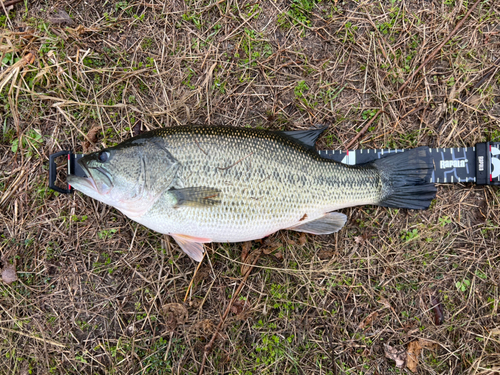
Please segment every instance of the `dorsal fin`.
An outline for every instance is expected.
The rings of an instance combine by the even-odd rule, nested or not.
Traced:
[[[320,135],[327,129],[327,126],[315,129],[292,131],[277,131],[276,133],[283,135],[286,137],[290,138],[296,142],[301,144],[311,149],[315,150],[315,144]]]

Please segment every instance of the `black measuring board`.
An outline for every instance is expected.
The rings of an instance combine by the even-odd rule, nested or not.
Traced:
[[[475,147],[458,148],[429,148],[429,158],[435,168],[424,178],[431,183],[462,183],[473,182],[479,185],[500,185],[500,142],[487,142],[479,143]],[[362,149],[358,150],[347,151],[337,150],[326,150],[318,151],[320,156],[350,165],[357,165],[364,164],[389,155],[406,151],[409,149]]]
[[[63,194],[71,193],[73,189],[68,183],[66,188],[62,188],[56,185],[57,171],[56,158],[63,156],[63,157],[67,157],[67,173],[68,175],[72,174],[81,177],[88,177],[83,169],[83,168],[76,162],[84,156],[84,154],[74,154],[69,151],[63,150],[49,156],[49,188],[60,193],[65,193]]]
[[[500,142],[483,142],[473,147],[459,148],[429,148],[428,161],[432,163],[434,167],[425,178],[429,183],[475,183],[479,185],[495,185],[500,186]],[[350,165],[360,165],[397,153],[408,151],[409,149],[362,149],[353,151],[325,150],[318,151],[319,156]],[[69,151],[61,151],[49,156],[49,188],[61,193],[72,193],[72,188],[67,184],[66,188],[56,186],[57,170],[56,157],[67,157],[67,173],[78,176],[86,177],[85,171],[77,162],[84,154],[74,154]]]

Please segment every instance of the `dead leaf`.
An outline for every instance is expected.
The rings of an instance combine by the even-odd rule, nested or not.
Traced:
[[[206,266],[202,266],[196,273],[196,274],[193,279],[193,284],[196,285],[202,281],[203,280],[208,280],[210,273],[210,267]]]
[[[250,252],[251,248],[251,242],[249,241],[245,242],[244,242],[242,246],[242,250],[241,259],[243,263],[245,261],[247,257]]]
[[[141,126],[141,122],[140,120],[136,122],[132,129],[133,135],[133,136],[137,136],[142,133]]]
[[[166,323],[168,330],[172,331],[176,329],[178,325],[184,324],[188,318],[188,312],[185,306],[179,303],[170,303],[163,306],[162,311],[166,319]]]
[[[407,366],[410,371],[415,372],[417,371],[418,359],[418,357],[422,349],[419,345],[418,340],[416,341],[411,342],[408,344],[407,355]]]
[[[283,256],[282,252],[278,252],[274,254],[275,258],[281,261],[282,259],[283,261]]]
[[[236,300],[231,306],[231,312],[232,312],[237,315],[241,314],[245,308],[246,306],[246,301]]]
[[[88,139],[93,143],[96,143],[97,141],[97,137],[101,130],[101,127],[97,126],[95,126],[91,128],[87,134]]]
[[[420,346],[425,349],[434,350],[438,349],[439,345],[436,343],[432,341],[424,339],[419,339]]]
[[[266,248],[265,246],[262,250],[265,255],[268,255],[277,249],[282,246],[282,243],[278,241],[274,241],[274,242],[267,244],[266,242]]]
[[[386,358],[393,360],[396,362],[396,367],[400,368],[404,368],[406,363],[407,355],[405,350],[401,349],[399,350],[387,344],[384,344],[384,350]]]
[[[432,309],[434,314],[434,324],[439,325],[443,324],[444,320],[444,315],[443,306],[440,301],[438,296],[434,295],[431,298]]]
[[[126,329],[126,331],[129,336],[133,336],[137,331],[137,327],[136,329],[135,324],[133,324],[129,325]]]
[[[300,246],[304,246],[306,244],[307,240],[306,234],[305,233],[301,233],[301,234],[298,240]]]
[[[358,236],[354,237],[354,239],[355,243],[359,244],[363,244],[365,241],[364,237],[362,236]]]
[[[483,100],[480,95],[473,95],[469,97],[467,101],[468,103],[469,104],[474,107],[480,104],[481,101]]]
[[[88,28],[87,28],[82,25],[79,25],[75,28],[66,27],[68,28],[64,29],[69,32],[73,37],[77,38],[81,35],[88,32],[94,32],[99,31],[98,29]]]
[[[433,350],[437,348],[437,344],[427,340],[423,339],[420,339],[413,341],[408,344],[407,353],[407,366],[409,370],[413,372],[417,372],[418,358],[421,352],[424,348]]]
[[[242,276],[246,275],[253,267],[254,264],[256,263],[262,252],[263,251],[259,248],[251,252],[246,258],[244,264],[241,265],[241,269],[240,272]]]
[[[322,260],[331,259],[335,254],[335,252],[330,250],[320,250],[318,253],[318,258]]]
[[[17,276],[16,271],[14,266],[8,263],[6,263],[1,273],[2,281],[6,284],[10,284],[17,280]]]
[[[378,317],[378,313],[379,312],[375,311],[371,313],[360,323],[359,328],[359,329],[363,330],[366,327],[372,324],[372,322]]]
[[[500,335],[500,328],[494,328],[496,329],[492,329],[490,332],[491,335]]]
[[[52,24],[65,25],[74,25],[75,23],[73,19],[63,10],[62,9],[58,9],[55,13],[54,15],[48,17],[48,19]]]
[[[198,336],[207,336],[212,334],[215,330],[215,326],[212,321],[208,319],[204,319],[204,320],[198,322],[191,326],[190,329],[191,330],[195,331]]]
[[[94,126],[88,131],[87,136],[88,140],[85,140],[82,145],[83,151],[85,153],[87,153],[90,149],[92,145],[96,143],[98,139],[98,135],[100,134],[101,129],[102,128],[98,126]]]
[[[380,298],[380,300],[378,302],[384,305],[384,307],[388,308],[392,310],[392,307],[390,303],[387,299],[383,298]]]

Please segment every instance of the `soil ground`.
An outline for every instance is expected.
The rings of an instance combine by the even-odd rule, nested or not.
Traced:
[[[225,124],[287,130],[306,129],[319,123],[329,127],[318,142],[318,149],[440,147],[465,147],[487,140],[500,141],[500,2],[491,1],[474,1],[446,0],[396,1],[280,1],[191,0],[103,1],[33,0],[7,6],[8,17],[1,15],[0,130],[0,245],[3,281],[0,285],[0,374],[195,374],[201,372],[227,374],[380,374],[403,373],[438,374],[491,374],[500,372],[499,286],[500,274],[500,191],[496,188],[467,184],[439,185],[437,197],[428,211],[399,210],[365,206],[342,210],[349,218],[346,226],[336,235],[316,236],[282,230],[261,243],[208,245],[208,255],[198,268],[169,238],[142,227],[111,208],[78,193],[69,196],[48,190],[48,156],[65,148],[86,153],[116,144],[144,130],[190,123]],[[256,262],[249,274],[247,262]]]

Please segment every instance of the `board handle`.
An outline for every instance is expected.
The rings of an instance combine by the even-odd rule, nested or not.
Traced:
[[[63,194],[69,194],[73,192],[73,188],[67,183],[67,188],[62,188],[56,185],[57,173],[57,169],[56,158],[66,155],[68,164],[67,167],[67,171],[68,175],[74,175],[82,177],[87,177],[84,171],[77,162],[81,158],[85,155],[81,154],[74,154],[70,151],[64,150],[49,156],[49,188],[53,189],[53,190]]]
[[[489,185],[500,186],[500,142],[485,142],[476,144],[476,185]]]

